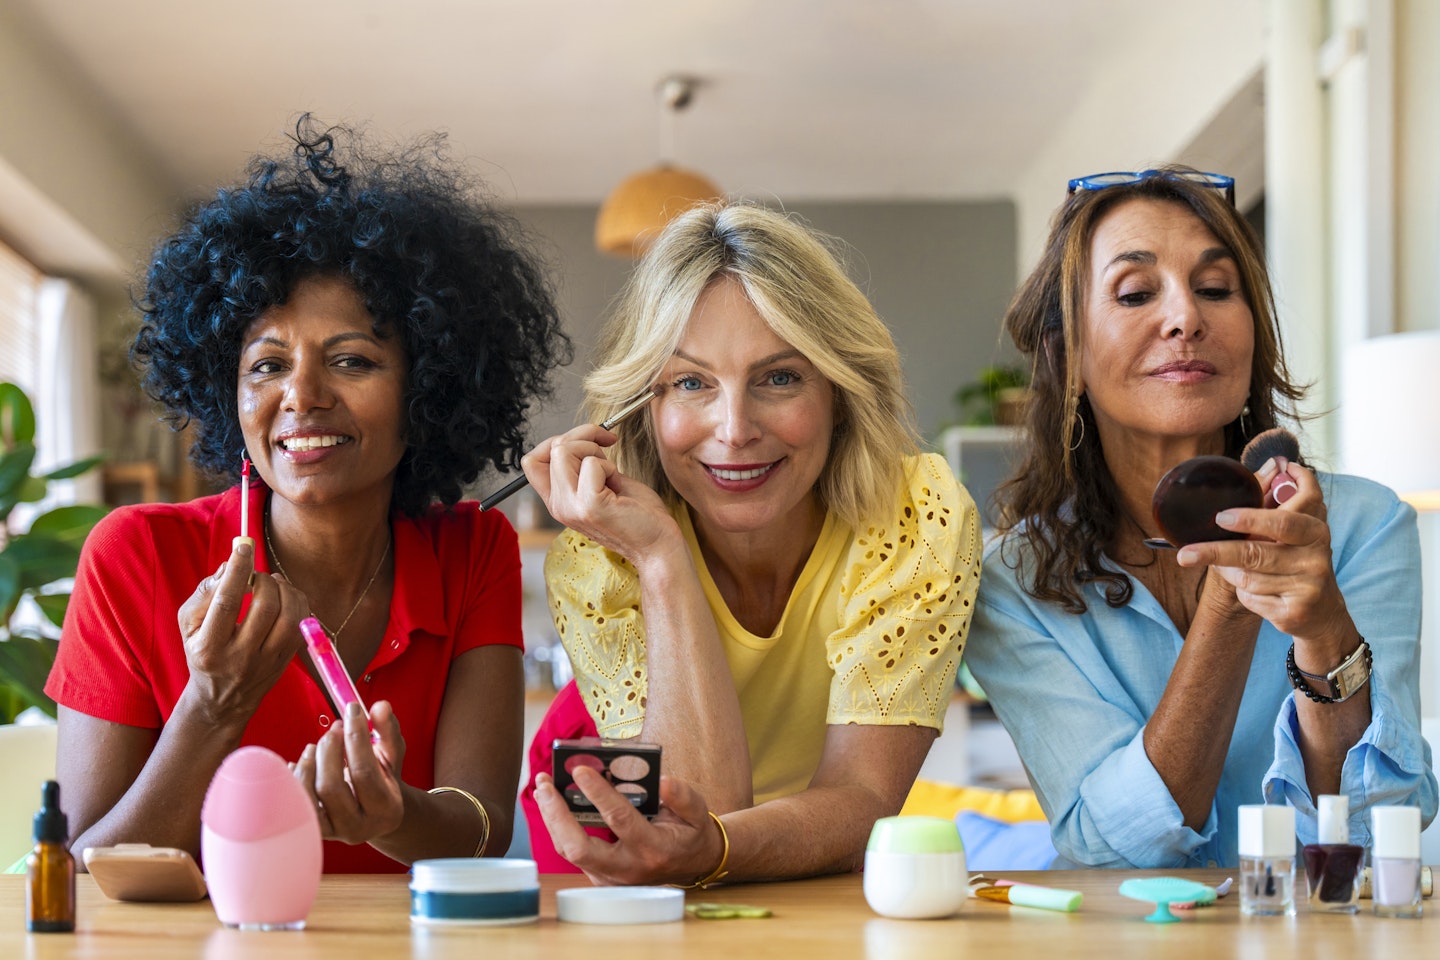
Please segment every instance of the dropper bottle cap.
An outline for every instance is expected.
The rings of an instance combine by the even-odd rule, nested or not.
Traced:
[[[1319,844],[1349,844],[1348,815],[1348,797],[1344,795],[1321,795],[1318,799],[1317,833]]]
[[[42,806],[33,819],[33,838],[36,843],[44,842],[65,843],[68,839],[68,821],[59,804],[59,785],[57,781],[47,779],[42,786]]]

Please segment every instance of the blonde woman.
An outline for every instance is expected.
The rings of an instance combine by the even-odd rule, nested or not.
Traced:
[[[609,431],[585,425],[543,442],[523,461],[528,478],[566,530],[551,549],[545,569],[555,621],[577,675],[578,692],[600,735],[657,742],[665,749],[661,815],[648,822],[598,774],[579,769],[576,783],[606,819],[618,842],[586,836],[543,771],[527,794],[535,850],[553,848],[598,883],[699,882],[788,878],[856,869],[874,820],[897,813],[943,720],[978,584],[979,519],[972,501],[939,457],[919,455],[896,350],[888,330],[819,237],[791,218],[748,204],[699,207],[672,222],[642,260],[603,336],[597,367],[587,379],[587,420],[599,421],[648,388],[658,394],[644,413]]]

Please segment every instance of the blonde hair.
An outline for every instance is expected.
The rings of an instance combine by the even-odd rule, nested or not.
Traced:
[[[696,207],[673,220],[642,257],[601,334],[596,366],[585,379],[587,419],[597,423],[651,385],[679,346],[700,294],[715,280],[725,276],[739,283],[752,305],[776,335],[801,352],[834,387],[835,429],[828,459],[816,485],[821,502],[854,528],[885,511],[904,479],[905,458],[918,452],[918,439],[893,337],[862,292],[852,283],[824,237],[793,218],[753,204],[723,202]],[[648,484],[670,503],[678,499],[661,466],[649,414],[619,425],[615,461],[623,472]]]

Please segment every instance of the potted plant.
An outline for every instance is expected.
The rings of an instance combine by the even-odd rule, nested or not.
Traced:
[[[956,391],[953,399],[960,411],[960,424],[967,426],[1011,425],[1018,423],[1029,386],[1029,374],[1023,367],[1012,365],[992,365],[982,369],[975,380]]]
[[[26,707],[37,706],[54,717],[55,705],[42,691],[58,646],[57,636],[70,595],[66,582],[74,578],[83,542],[95,523],[106,513],[105,507],[90,505],[63,506],[36,515],[23,533],[12,525],[12,513],[18,504],[43,501],[51,481],[80,476],[99,464],[102,457],[89,457],[38,475],[30,473],[36,453],[34,444],[35,418],[30,400],[17,385],[0,382],[0,723],[9,723]],[[34,602],[27,611],[21,604],[26,597]]]

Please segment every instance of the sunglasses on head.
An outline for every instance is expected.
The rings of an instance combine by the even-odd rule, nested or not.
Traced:
[[[1184,181],[1223,190],[1232,207],[1235,202],[1233,177],[1214,173],[1195,171],[1149,169],[1137,172],[1116,172],[1100,173],[1068,180],[1067,195],[1072,195],[1078,190],[1102,190],[1108,187],[1141,183],[1153,179],[1160,179]]]

